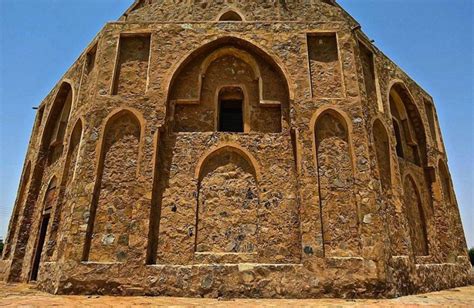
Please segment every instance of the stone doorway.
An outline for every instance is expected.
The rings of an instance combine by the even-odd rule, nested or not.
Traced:
[[[45,213],[42,218],[40,227],[39,236],[35,253],[33,261],[32,269],[30,277],[30,281],[36,281],[38,276],[39,268],[41,260],[41,257],[44,245],[50,218],[50,213]]]

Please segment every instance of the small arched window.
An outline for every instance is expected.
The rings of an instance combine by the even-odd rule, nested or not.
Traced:
[[[219,21],[243,21],[243,20],[242,16],[237,13],[238,12],[232,11],[227,11],[220,16]]]

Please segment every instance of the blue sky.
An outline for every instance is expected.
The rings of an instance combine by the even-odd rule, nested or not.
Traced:
[[[449,166],[452,174],[466,234],[470,246],[474,246],[474,168],[473,164],[474,130],[473,83],[474,57],[473,44],[474,20],[473,1],[466,0],[339,0],[340,4],[360,22],[366,34],[375,41],[377,46],[434,97],[449,159]],[[5,238],[35,114],[33,107],[39,104],[91,40],[107,21],[116,20],[133,1],[129,0],[0,0],[0,235]]]

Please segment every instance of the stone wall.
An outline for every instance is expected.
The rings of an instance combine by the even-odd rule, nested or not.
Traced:
[[[29,281],[34,275],[34,259],[41,256],[38,277],[39,287],[55,293],[143,294],[184,296],[289,297],[389,297],[462,285],[468,282],[466,246],[432,98],[369,42],[350,17],[336,5],[319,1],[235,1],[231,4],[221,1],[139,1],[117,22],[108,23],[41,104],[32,134],[3,259],[0,263],[0,277],[10,281]],[[231,133],[218,130],[221,95],[242,100],[243,131]],[[228,8],[242,15],[244,22],[216,22]],[[50,215],[43,252],[40,256],[39,230],[45,214]],[[55,198],[49,197],[48,188],[52,178],[56,178]],[[399,135],[397,139],[394,123],[398,123]]]

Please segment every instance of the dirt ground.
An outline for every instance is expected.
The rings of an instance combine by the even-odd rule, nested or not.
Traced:
[[[181,307],[205,307],[209,306],[222,307],[342,307],[350,306],[367,307],[463,307],[474,307],[474,286],[464,287],[426,294],[410,296],[395,299],[373,300],[351,300],[329,299],[299,300],[247,299],[220,300],[216,299],[178,298],[162,297],[122,297],[100,296],[56,296],[36,290],[34,285],[0,283],[0,307],[131,307],[154,306]]]

